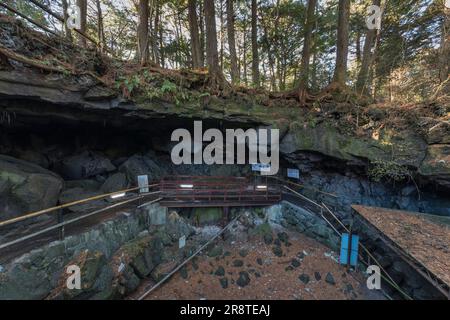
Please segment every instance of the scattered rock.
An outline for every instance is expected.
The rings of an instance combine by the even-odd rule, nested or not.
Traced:
[[[279,240],[284,243],[287,244],[289,239],[289,237],[287,233],[285,232],[280,232],[282,233],[278,233],[278,235],[277,235]]]
[[[248,250],[244,249],[243,249],[239,251],[239,255],[244,258],[248,255]]]
[[[225,274],[225,269],[221,266],[220,265],[214,273],[214,275],[223,277]]]
[[[294,268],[298,268],[301,264],[302,263],[298,260],[294,258],[293,260],[292,258],[291,264]]]
[[[346,284],[344,291],[344,293],[347,293],[348,294],[353,292],[354,290],[353,286],[350,284]]]
[[[233,266],[236,267],[242,267],[244,264],[245,263],[241,260],[234,260],[233,262]]]
[[[261,258],[257,258],[257,260],[256,260],[258,265],[261,265],[262,267],[263,263],[263,260]]]
[[[301,274],[299,277],[299,280],[306,285],[307,284],[310,282],[310,278],[309,276],[305,274]]]
[[[320,272],[315,272],[314,276],[316,280],[316,281],[320,281],[322,277],[321,276]]]
[[[331,273],[327,273],[325,280],[328,284],[332,285],[336,285],[335,279],[334,278]]]
[[[184,279],[187,279],[188,277],[188,271],[186,266],[183,266],[180,270],[181,277]]]
[[[282,257],[283,253],[283,252],[280,246],[274,246],[272,250],[274,254],[278,257]]]
[[[238,286],[243,287],[247,286],[250,282],[250,277],[248,273],[244,271],[239,273],[240,274],[239,278],[236,282]]]
[[[273,242],[273,235],[270,233],[268,233],[264,235],[264,241],[267,245],[271,245]]]
[[[222,278],[219,280],[222,288],[225,289],[229,288],[228,287],[228,278],[224,277],[226,278]]]

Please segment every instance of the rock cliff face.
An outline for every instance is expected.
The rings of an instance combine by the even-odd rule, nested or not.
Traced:
[[[250,173],[248,166],[172,166],[169,155],[171,149],[170,134],[176,128],[192,128],[194,120],[203,120],[205,128],[231,128],[270,127],[279,128],[282,138],[280,147],[283,168],[298,167],[301,171],[301,182],[318,189],[336,194],[339,198],[327,197],[311,189],[303,190],[312,197],[330,203],[343,212],[350,212],[350,204],[357,203],[450,215],[450,200],[448,196],[450,176],[449,124],[435,119],[423,119],[421,130],[380,130],[370,138],[347,132],[323,118],[314,118],[294,108],[269,108],[242,102],[233,97],[225,99],[210,97],[206,101],[176,105],[156,99],[136,103],[121,98],[110,89],[99,85],[89,77],[67,77],[63,75],[45,75],[26,68],[12,71],[0,71],[0,154],[6,155],[0,158],[0,214],[3,219],[75,199],[70,195],[84,194],[89,195],[104,191],[114,191],[135,183],[135,176],[140,173],[149,174],[152,180],[167,174],[185,173],[192,174],[240,175]],[[323,106],[321,112],[338,118],[344,116],[341,104]],[[371,112],[375,121],[379,116],[376,112]]]

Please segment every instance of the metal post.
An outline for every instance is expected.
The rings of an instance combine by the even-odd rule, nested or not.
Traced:
[[[58,224],[62,224],[64,222],[64,218],[63,211],[61,208],[58,212],[57,216]],[[60,229],[59,236],[61,241],[65,239],[65,225],[62,225]]]

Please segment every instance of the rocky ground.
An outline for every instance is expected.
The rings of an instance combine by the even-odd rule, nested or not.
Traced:
[[[316,241],[301,234],[292,232],[285,233],[281,227],[275,234],[268,234],[264,237],[259,236],[253,237],[246,241],[219,241],[210,251],[206,252],[190,263],[159,288],[146,298],[154,300],[160,299],[213,300],[231,300],[235,299],[250,300],[268,300],[272,299],[293,300],[343,300],[384,299],[381,294],[369,291],[365,286],[365,277],[358,272],[350,271],[337,263],[336,253]],[[141,287],[136,296],[154,284],[146,283]]]

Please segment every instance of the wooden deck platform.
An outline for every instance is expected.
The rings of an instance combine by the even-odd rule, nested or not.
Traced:
[[[409,264],[426,278],[445,295],[450,298],[450,217],[441,217],[432,215],[365,206],[353,205],[352,207],[357,214],[366,222],[380,232],[384,241]]]

